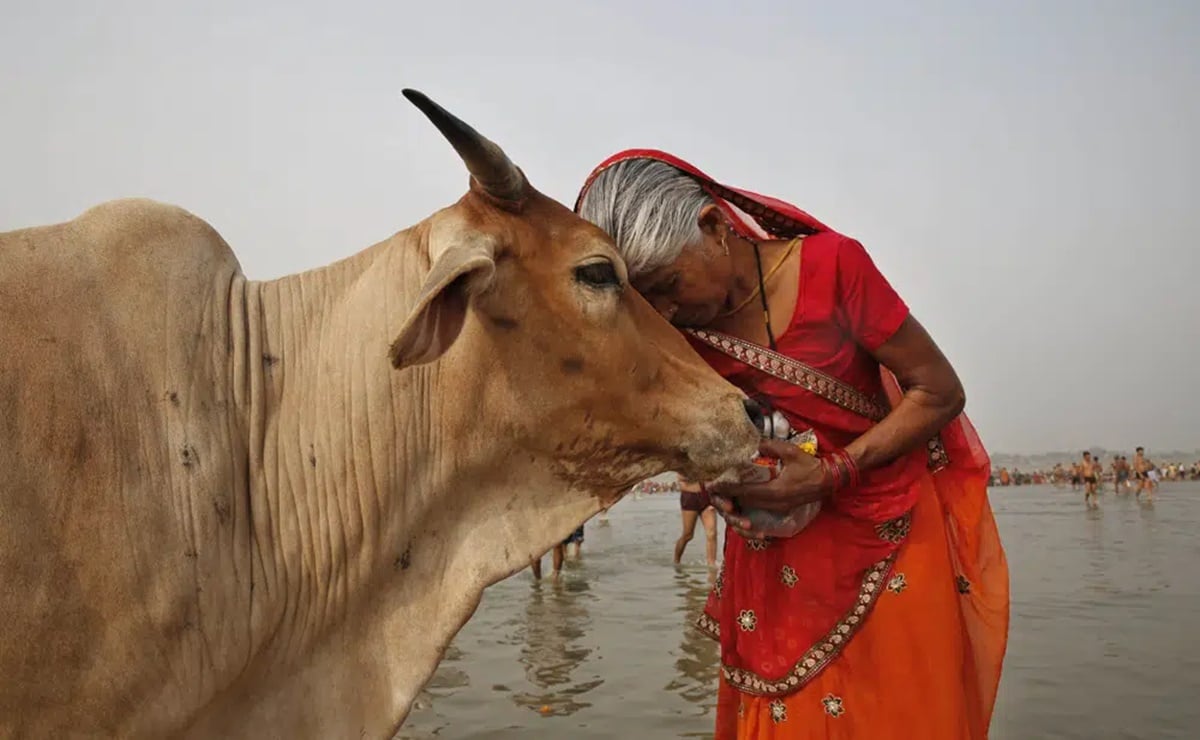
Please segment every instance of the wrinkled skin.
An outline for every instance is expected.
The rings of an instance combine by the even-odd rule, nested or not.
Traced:
[[[737,391],[708,369],[671,327],[630,288],[608,237],[533,190],[518,208],[497,202],[475,182],[460,203],[330,267],[270,282],[247,282],[230,248],[208,224],[178,208],[139,200],[106,203],[67,223],[0,234],[0,563],[0,737],[390,737],[487,586],[523,568],[637,481],[671,468],[708,479],[748,458],[758,440]],[[598,288],[577,281],[577,265],[610,260],[622,285]]]

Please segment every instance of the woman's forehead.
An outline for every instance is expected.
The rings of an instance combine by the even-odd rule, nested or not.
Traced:
[[[680,255],[674,261],[643,273],[632,282],[650,285],[670,279],[678,274],[687,274],[698,266],[694,260],[690,260],[684,255]]]
[[[674,263],[672,263],[639,274],[639,275],[632,277],[630,282],[636,287],[651,287],[660,282],[672,273]]]

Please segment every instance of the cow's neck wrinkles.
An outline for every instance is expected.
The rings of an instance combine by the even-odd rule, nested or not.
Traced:
[[[255,647],[295,655],[354,607],[383,561],[404,567],[405,554],[396,541],[397,519],[419,516],[420,495],[396,497],[398,481],[418,492],[436,475],[429,468],[437,458],[425,408],[405,400],[430,395],[436,373],[424,367],[402,375],[390,366],[386,352],[406,316],[428,266],[422,258],[424,229],[416,227],[330,266],[250,287],[251,314],[261,322],[261,348],[250,343],[253,373],[261,373],[261,380],[251,379],[251,465],[250,505],[254,524],[252,634],[259,638]],[[426,385],[425,394],[414,388],[397,388],[397,384]]]
[[[395,723],[403,717],[451,638],[474,610],[484,587],[528,564],[599,507],[595,498],[566,491],[548,461],[518,452],[513,428],[488,429],[489,359],[481,354],[481,323],[472,314],[450,352],[438,361],[398,372],[386,356],[429,270],[427,221],[342,262],[304,274],[247,286],[247,355],[249,362],[246,414],[250,447],[252,539],[251,669],[243,675],[249,686],[265,672],[283,671],[295,686],[353,685],[353,696],[328,695],[331,704],[312,711],[336,714],[347,701],[369,704],[374,722]],[[308,702],[316,701],[311,690],[294,688]]]

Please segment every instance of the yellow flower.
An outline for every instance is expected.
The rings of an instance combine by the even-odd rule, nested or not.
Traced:
[[[793,441],[800,450],[810,455],[817,456],[818,444],[817,439],[813,430],[809,429],[800,434]]]

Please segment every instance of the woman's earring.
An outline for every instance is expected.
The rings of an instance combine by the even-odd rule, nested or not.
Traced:
[[[729,255],[729,251],[726,239],[728,235],[724,234],[722,235],[721,244],[724,251],[724,255],[727,256]]]

